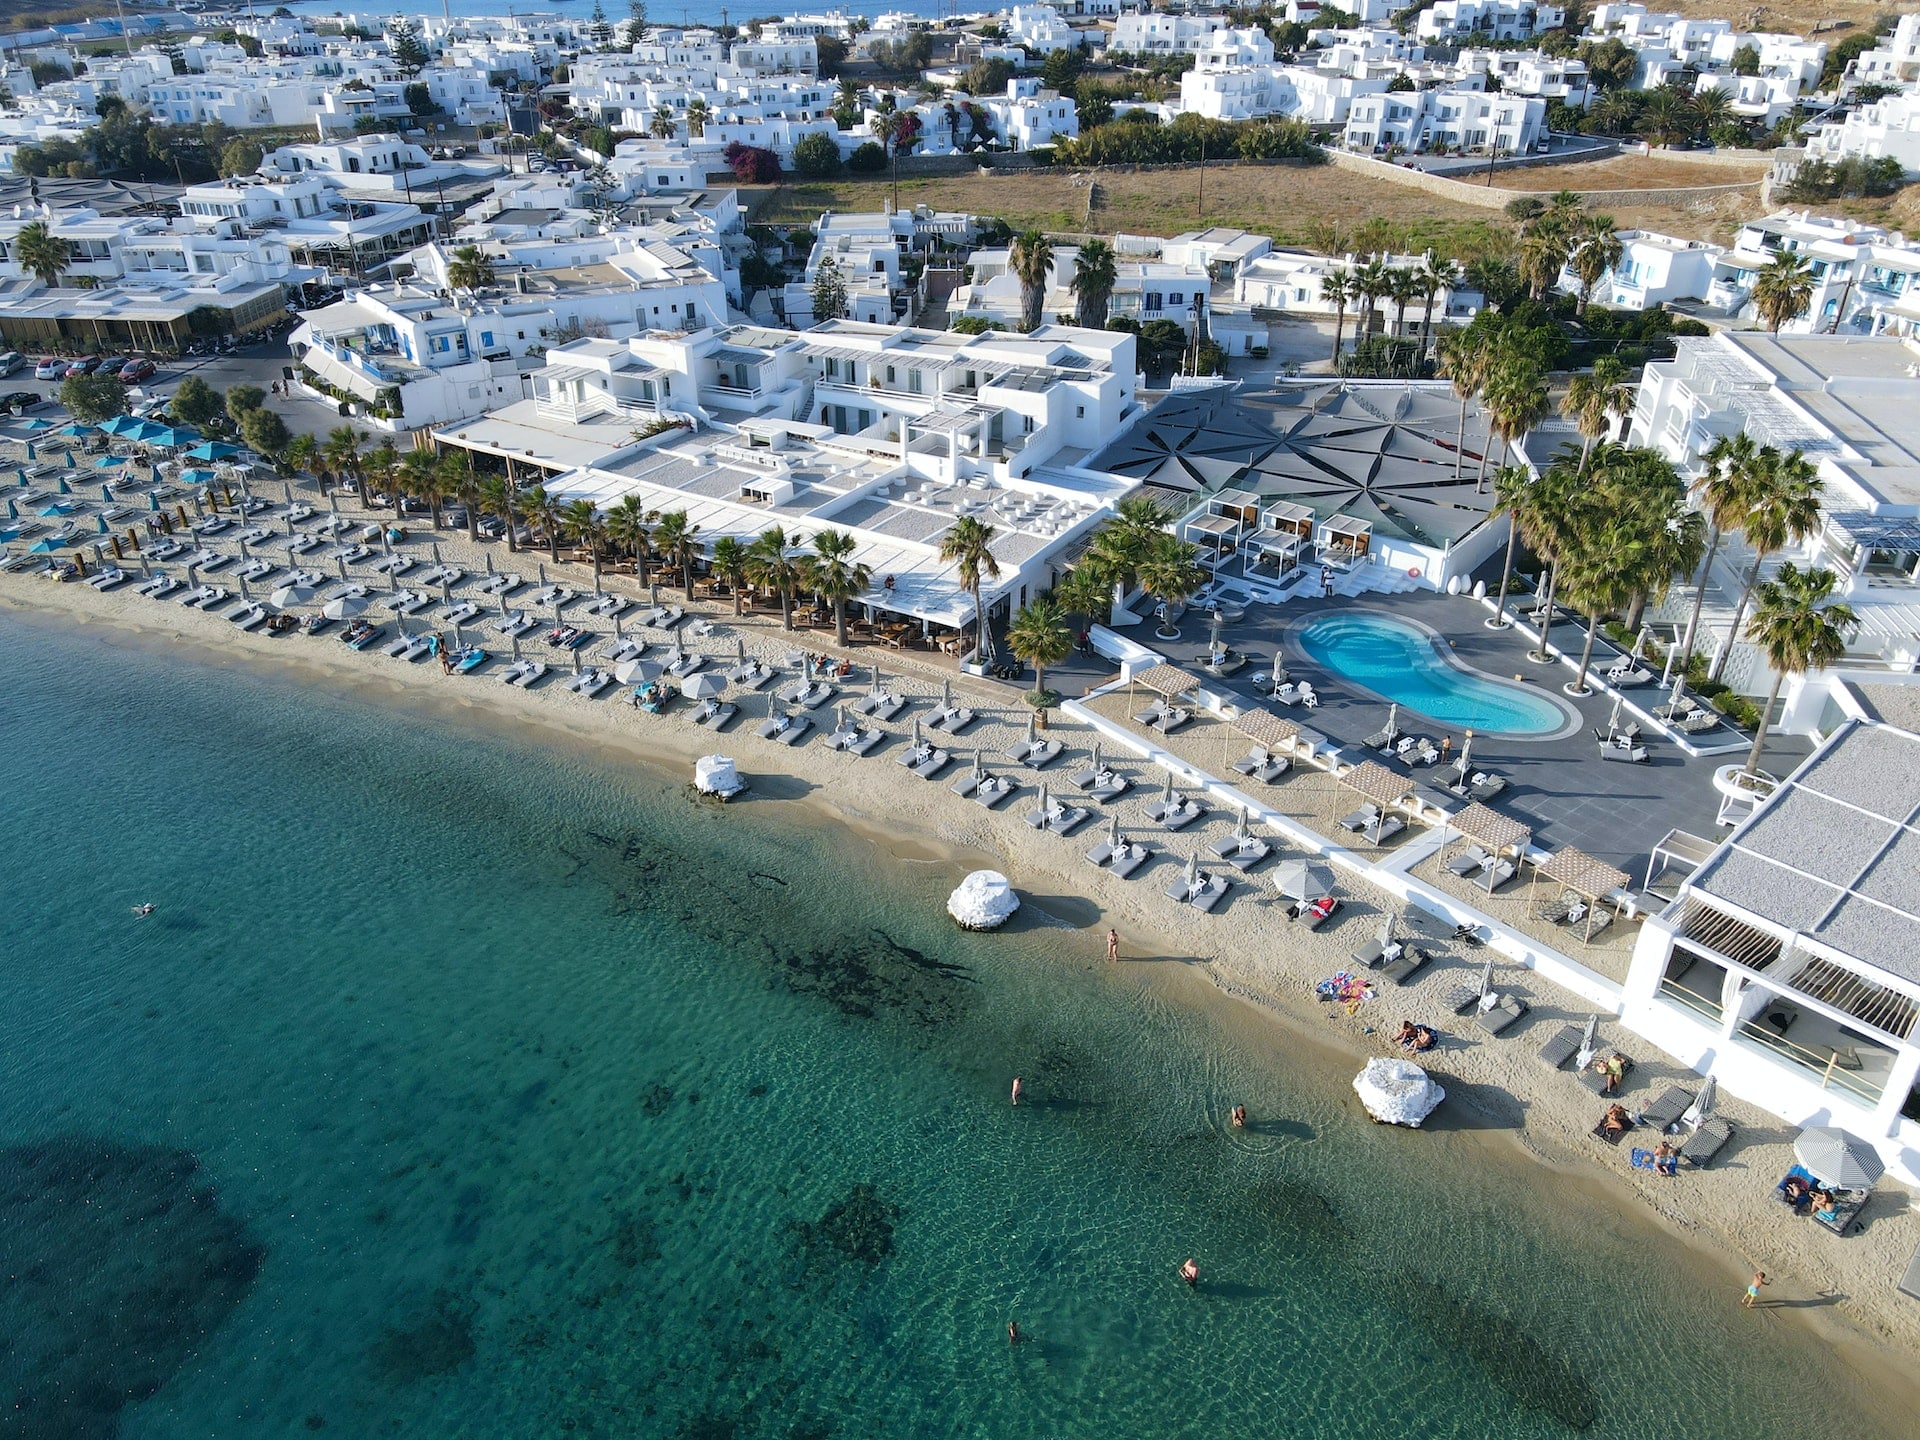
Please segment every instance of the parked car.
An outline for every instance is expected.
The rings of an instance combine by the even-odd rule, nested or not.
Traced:
[[[67,361],[52,357],[47,357],[40,360],[34,369],[34,378],[41,380],[53,380],[61,378],[65,372]]]
[[[99,366],[101,357],[94,356],[77,359],[68,364],[63,373],[63,378],[70,378],[91,375]]]
[[[25,357],[16,352],[8,351],[0,354],[0,378],[9,377],[25,366],[26,362]]]
[[[42,403],[45,397],[36,392],[22,390],[0,395],[0,408],[18,414],[23,414],[32,407]]]
[[[153,360],[143,357],[135,357],[128,360],[118,373],[119,378],[123,383],[132,384],[142,382],[155,374],[158,368]]]
[[[109,356],[100,359],[96,367],[96,373],[107,376],[117,375],[122,366],[127,362],[125,357]]]

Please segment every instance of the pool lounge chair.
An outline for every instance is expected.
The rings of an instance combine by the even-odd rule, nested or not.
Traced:
[[[942,730],[951,735],[957,735],[973,723],[977,717],[975,711],[965,707],[952,707],[939,711],[927,722],[931,728]]]
[[[1565,1025],[1550,1038],[1538,1053],[1541,1060],[1556,1070],[1561,1069],[1578,1054],[1583,1038],[1583,1027],[1569,1023]]]
[[[1730,1140],[1733,1132],[1732,1124],[1722,1117],[1713,1116],[1705,1119],[1680,1148],[1680,1156],[1690,1164],[1704,1169]]]
[[[1016,782],[1005,776],[998,776],[989,774],[975,790],[972,798],[976,804],[988,809],[993,809],[1010,797],[1020,788]]]
[[[1514,995],[1508,994],[1500,997],[1495,1005],[1478,1009],[1474,1017],[1477,1025],[1488,1034],[1499,1036],[1528,1012],[1529,1007],[1526,1001]]]
[[[1133,717],[1134,721],[1149,728],[1155,728],[1168,712],[1164,701],[1155,700],[1146,710],[1136,713]]]
[[[1275,756],[1265,750],[1257,748],[1231,766],[1236,773],[1270,786],[1290,769],[1290,761],[1284,757]]]
[[[1337,897],[1320,897],[1329,899],[1333,902],[1329,907],[1323,910],[1316,908],[1314,904],[1303,902],[1290,916],[1292,923],[1302,924],[1308,931],[1316,931],[1343,908],[1344,901]]]
[[[1164,809],[1159,817],[1159,822],[1170,831],[1177,831],[1204,818],[1208,811],[1188,797],[1179,797],[1172,807]]]
[[[1225,877],[1203,871],[1199,885],[1189,886],[1184,871],[1165,890],[1168,897],[1206,913],[1210,913],[1227,893],[1230,883]]]
[[[1398,954],[1388,957],[1378,969],[1381,976],[1399,986],[1404,986],[1431,961],[1431,956],[1425,951],[1411,944],[1401,943],[1398,948]]]
[[[1444,868],[1450,873],[1458,877],[1464,878],[1484,869],[1491,859],[1490,855],[1478,845],[1473,845],[1446,863]]]
[[[789,715],[767,720],[757,727],[756,734],[763,738],[785,746],[794,746],[812,727],[812,721],[804,715]]]
[[[736,718],[739,712],[738,705],[710,698],[699,707],[693,717],[696,724],[717,731],[722,730]]]
[[[1342,828],[1356,834],[1371,827],[1379,815],[1377,808],[1371,805],[1366,805],[1339,820],[1338,824]]]
[[[901,761],[919,778],[925,781],[933,781],[952,760],[951,753],[942,748],[923,746],[919,751],[910,751]]]
[[[1654,1101],[1642,1108],[1639,1117],[1641,1122],[1663,1133],[1675,1126],[1694,1101],[1694,1093],[1678,1086],[1669,1086]]]

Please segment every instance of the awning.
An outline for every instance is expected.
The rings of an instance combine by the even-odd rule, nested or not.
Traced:
[[[1598,900],[1627,885],[1629,878],[1627,874],[1572,847],[1566,847],[1550,856],[1536,867],[1538,875],[1558,883],[1591,900]]]
[[[1341,775],[1341,783],[1359,793],[1365,798],[1384,806],[1398,805],[1410,795],[1415,787],[1413,781],[1373,761],[1363,761]]]
[[[1496,851],[1502,851],[1510,848],[1523,849],[1532,836],[1529,827],[1482,804],[1474,803],[1457,813],[1447,816],[1446,826]]]
[[[1198,678],[1175,666],[1162,663],[1132,677],[1133,682],[1146,687],[1168,698],[1173,698],[1196,689],[1200,683]]]
[[[1270,747],[1293,742],[1301,732],[1296,724],[1263,709],[1253,709],[1240,714],[1232,721],[1234,728],[1259,745]]]

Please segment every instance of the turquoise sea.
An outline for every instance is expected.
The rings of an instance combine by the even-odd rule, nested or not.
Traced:
[[[168,653],[0,617],[0,938],[6,1001],[0,1005],[0,1436],[146,1440],[277,1436],[1006,1437],[1771,1437],[1877,1434],[1831,1351],[1789,1311],[1740,1313],[1739,1281],[1578,1183],[1522,1161],[1465,1106],[1425,1134],[1371,1128],[1345,1085],[1352,1068],[1249,1011],[1183,1002],[1206,986],[1175,964],[1107,967],[1091,937],[1030,908],[1015,934],[965,937],[940,912],[954,864],[889,856],[804,803],[691,804],[681,778]],[[1198,1292],[1174,1277],[1189,1254],[1204,1271]],[[1252,1109],[1250,1132],[1225,1124],[1235,1101]],[[1686,1183],[1755,1183],[1732,1169]]]

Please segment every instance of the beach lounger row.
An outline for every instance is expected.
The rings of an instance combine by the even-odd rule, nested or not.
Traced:
[[[812,729],[812,721],[804,715],[785,714],[768,719],[758,726],[755,733],[761,738],[786,746],[793,746]]]
[[[1117,847],[1110,839],[1100,843],[1086,853],[1085,860],[1099,868],[1103,868],[1121,879],[1128,878],[1155,853],[1142,843],[1123,840]]]
[[[1230,767],[1240,775],[1270,786],[1287,773],[1291,762],[1287,757],[1277,756],[1257,747]]]

